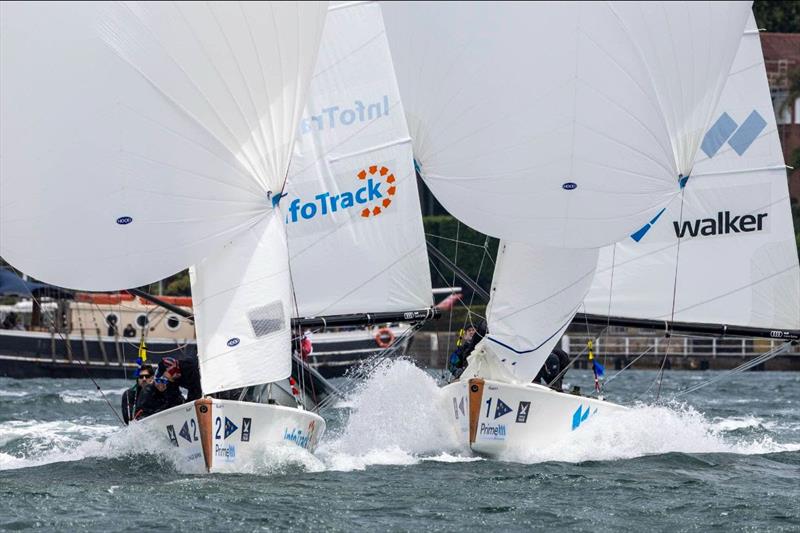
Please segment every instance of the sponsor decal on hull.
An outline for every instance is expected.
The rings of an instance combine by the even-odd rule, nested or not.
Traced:
[[[518,407],[516,419],[516,423],[526,423],[530,409],[531,401],[520,401]]]
[[[505,440],[507,435],[507,430],[504,424],[493,425],[489,424],[481,423],[479,431],[479,438],[486,440]]]
[[[222,459],[226,462],[234,462],[236,457],[236,449],[235,445],[231,444],[225,445],[215,444],[215,456]]]

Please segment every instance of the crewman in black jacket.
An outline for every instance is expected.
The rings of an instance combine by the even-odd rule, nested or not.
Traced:
[[[156,377],[153,383],[144,387],[136,405],[135,420],[139,420],[147,417],[159,412],[184,403],[184,399],[177,385],[169,382],[169,380],[163,377]]]
[[[136,412],[136,405],[145,387],[153,383],[154,373],[152,366],[148,364],[142,364],[137,371],[136,376],[137,380],[135,384],[124,392],[121,401],[121,407],[123,419],[126,425],[133,420]]]
[[[174,385],[187,389],[188,392],[186,401],[193,401],[202,397],[202,393],[200,377],[199,364],[196,357],[178,358],[166,357],[159,362],[156,377],[162,377],[167,379]]]

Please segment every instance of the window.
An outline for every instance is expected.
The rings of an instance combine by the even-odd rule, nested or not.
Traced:
[[[177,315],[169,315],[166,320],[166,324],[167,328],[171,331],[175,331],[179,328],[181,324],[180,319]]]
[[[146,328],[149,322],[149,320],[146,314],[139,314],[136,318],[136,325],[141,329],[142,329]]]

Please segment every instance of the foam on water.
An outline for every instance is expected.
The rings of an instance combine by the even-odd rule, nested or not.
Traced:
[[[366,380],[358,384],[335,411],[346,418],[340,427],[330,427],[314,456],[294,445],[267,447],[252,462],[237,465],[237,472],[266,475],[291,472],[350,471],[381,465],[413,465],[425,461],[449,463],[482,460],[471,455],[464,443],[459,442],[451,425],[445,398],[433,377],[407,360],[400,359],[379,364]],[[639,405],[611,417],[595,416],[565,440],[537,450],[517,450],[505,456],[506,460],[527,463],[554,461],[574,462],[627,459],[673,452],[755,454],[800,450],[795,431],[783,432],[779,442],[774,439],[784,426],[754,415],[708,418],[686,404]],[[44,421],[31,419],[0,422],[0,471],[92,458],[119,458],[147,454],[182,473],[187,473],[179,449],[145,434],[145,428],[135,425],[124,430],[87,416],[70,420]],[[61,397],[63,401],[92,402],[99,397],[95,391],[64,390]]]

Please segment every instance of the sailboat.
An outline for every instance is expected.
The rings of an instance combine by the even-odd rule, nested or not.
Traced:
[[[297,129],[320,45],[327,11],[326,3],[220,3],[2,4],[2,90],[0,255],[21,271],[59,286],[99,292],[146,285],[190,266],[203,394],[236,389],[248,389],[254,401],[238,401],[206,397],[159,413],[141,422],[156,438],[173,445],[188,467],[210,472],[225,472],[270,446],[286,444],[313,450],[325,429],[325,421],[292,397],[284,406],[271,396],[271,383],[286,381],[292,370],[290,319],[293,315],[289,257],[281,199]]]
[[[387,32],[411,131],[417,168],[436,197],[454,216],[475,229],[501,239],[487,313],[488,335],[477,345],[460,380],[444,387],[446,417],[461,441],[477,453],[495,457],[510,448],[540,446],[558,441],[600,416],[610,416],[626,408],[600,399],[561,393],[531,382],[582,305],[597,271],[600,249],[626,239],[646,222],[654,226],[658,214],[679,205],[692,182],[698,154],[713,120],[750,12],[750,3],[662,2],[635,3],[463,5],[416,3],[388,3],[384,7]]]

